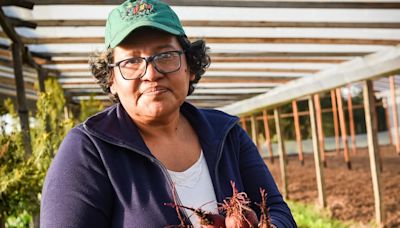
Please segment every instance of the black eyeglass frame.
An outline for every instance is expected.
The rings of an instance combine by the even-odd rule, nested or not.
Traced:
[[[111,68],[118,67],[119,70],[122,77],[126,80],[135,80],[141,78],[146,74],[149,63],[153,62],[154,67],[158,72],[163,74],[172,73],[180,70],[182,64],[181,55],[185,53],[185,51],[181,50],[172,50],[174,51],[169,51],[158,53],[154,55],[146,57],[133,57],[121,60],[115,63],[111,63],[107,66]],[[123,62],[132,59],[142,59],[146,62],[145,69],[142,74],[138,77],[134,78],[126,78],[123,74],[120,65]],[[155,59],[159,56],[164,54],[168,54],[169,53],[177,53],[179,56],[179,66],[176,70],[168,71],[163,71],[159,69],[158,68],[156,63],[154,63],[154,59]]]

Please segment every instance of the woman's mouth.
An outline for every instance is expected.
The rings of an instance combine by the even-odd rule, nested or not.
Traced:
[[[155,87],[150,87],[146,89],[142,92],[142,95],[158,95],[168,91],[168,89],[164,87],[160,87],[159,86]]]

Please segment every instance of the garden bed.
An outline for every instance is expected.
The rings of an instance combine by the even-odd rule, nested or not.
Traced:
[[[328,207],[332,213],[332,217],[345,221],[352,220],[366,224],[370,223],[375,218],[374,211],[374,201],[370,171],[370,166],[367,148],[357,149],[357,154],[350,154],[352,165],[352,170],[348,170],[343,157],[343,151],[339,156],[334,152],[330,152],[326,154],[327,166],[324,170],[325,183]],[[400,227],[400,186],[400,156],[396,154],[393,146],[382,146],[380,149],[382,159],[383,169],[381,177],[386,220],[385,225],[388,227]],[[315,173],[314,159],[312,154],[306,154],[304,167],[301,165],[297,156],[289,156],[287,168],[288,176],[288,193],[289,199],[311,204],[317,202],[317,187]],[[278,158],[276,158],[274,164],[267,160],[267,164],[278,185],[281,184]]]

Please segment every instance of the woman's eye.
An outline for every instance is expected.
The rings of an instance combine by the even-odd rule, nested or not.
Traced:
[[[128,60],[127,60],[121,63],[121,66],[124,67],[135,66],[140,65],[143,61],[143,59],[130,59]]]

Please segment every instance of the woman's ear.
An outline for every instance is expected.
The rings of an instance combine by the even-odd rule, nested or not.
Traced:
[[[111,73],[110,78],[111,76],[110,83],[110,90],[111,94],[116,95],[117,93],[115,86],[115,84],[114,79],[115,81],[114,73],[112,70]]]
[[[195,74],[194,73],[190,73],[190,81],[194,81],[195,79]]]
[[[113,83],[110,87],[110,90],[111,94],[115,95],[117,93],[115,88]]]

